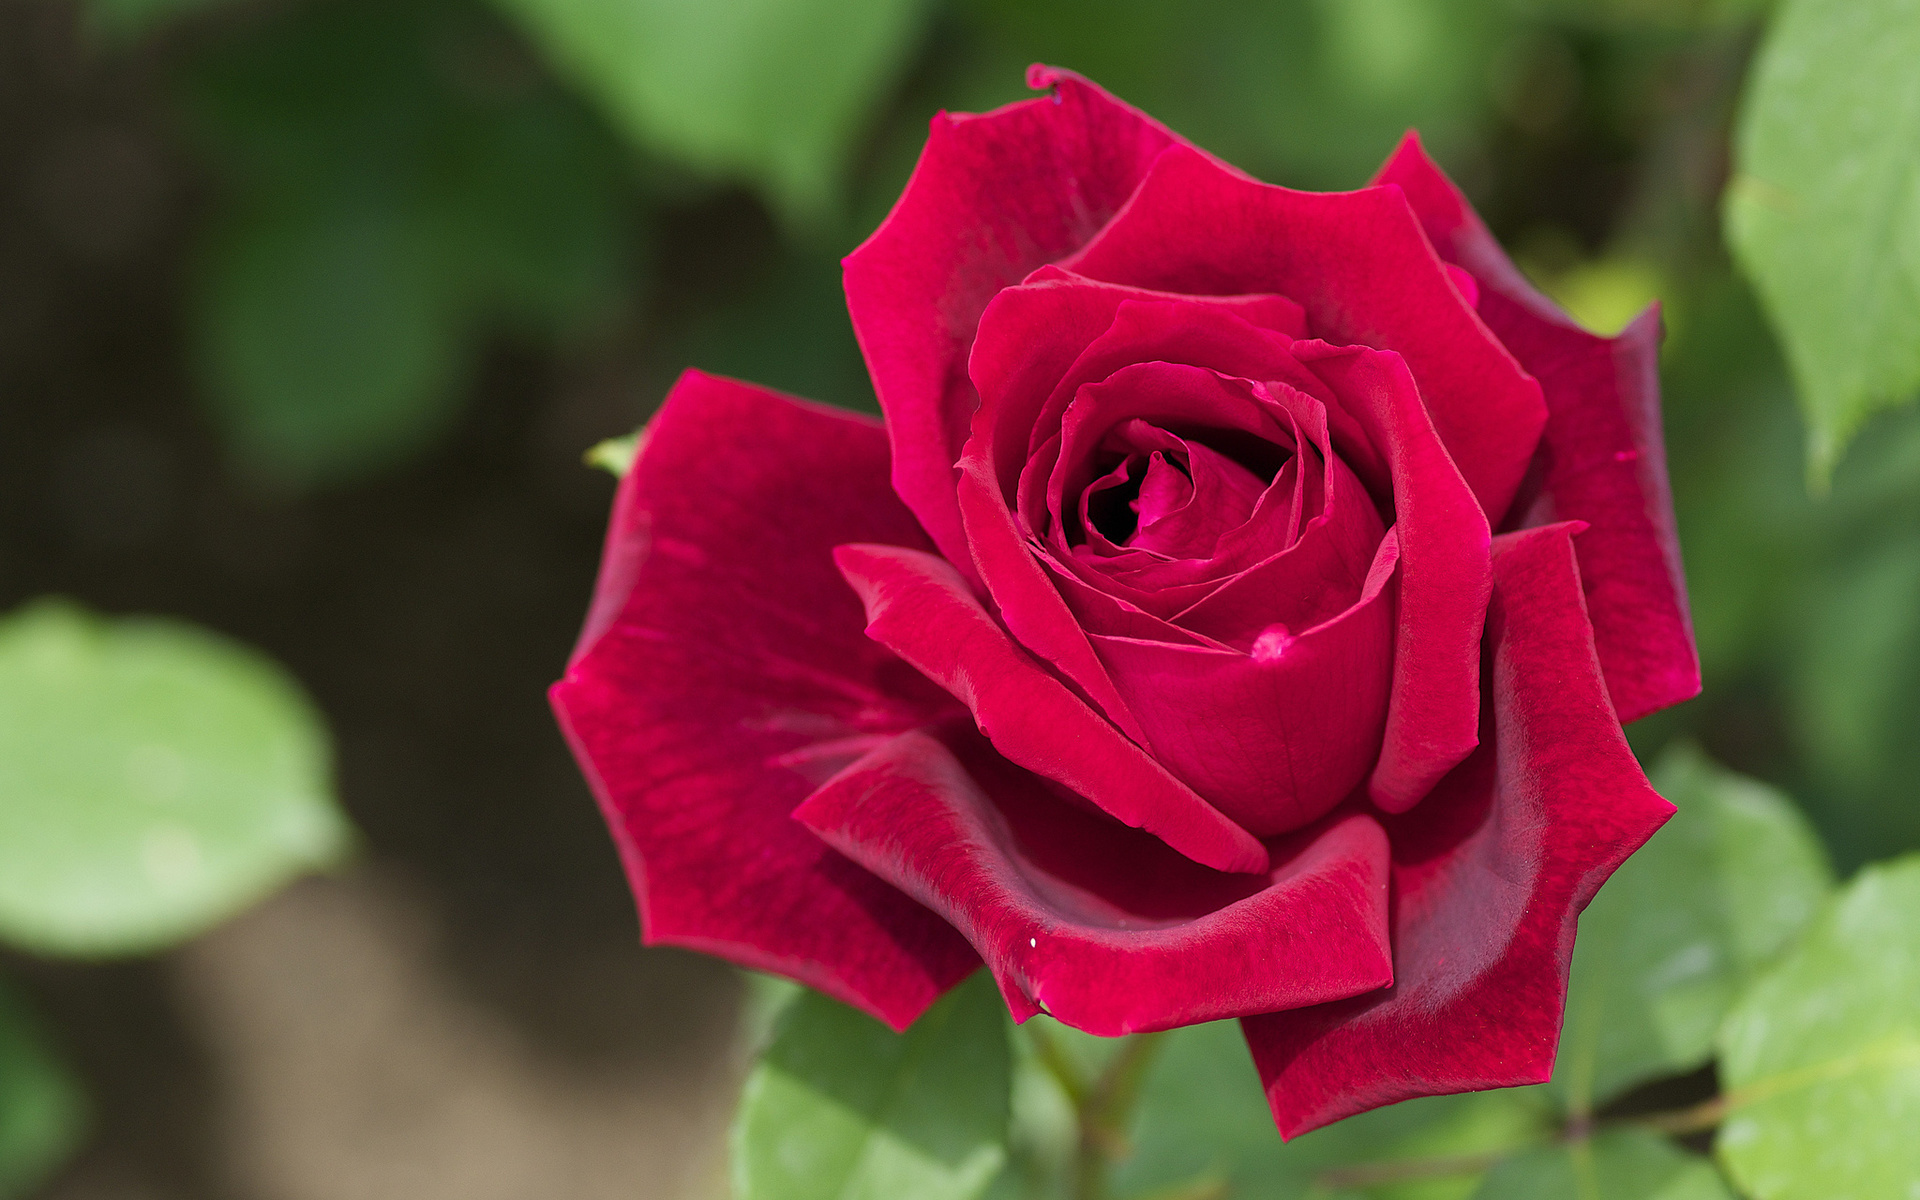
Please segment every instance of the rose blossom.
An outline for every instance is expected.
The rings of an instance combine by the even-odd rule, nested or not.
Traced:
[[[895,211],[845,263],[849,306],[886,424],[690,371],[666,399],[618,493],[592,610],[554,704],[624,855],[649,942],[685,945],[806,982],[902,1028],[984,959],[1017,1019],[1039,1012],[1106,1036],[1239,1017],[1283,1135],[1411,1096],[1541,1081],[1551,1073],[1577,912],[1670,812],[1631,756],[1620,726],[1699,690],[1660,438],[1652,311],[1613,340],[1588,335],[1523,281],[1462,197],[1409,135],[1369,188],[1325,195],[1271,187],[1223,164],[1075,75],[1035,67],[1043,97],[980,116],[940,116]]]

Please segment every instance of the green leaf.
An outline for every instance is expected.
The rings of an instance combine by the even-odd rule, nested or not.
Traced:
[[[986,1191],[1005,1164],[1010,1082],[1009,1049],[1004,1007],[990,977],[983,971],[936,1004],[902,1035],[831,999],[810,991],[786,1008],[774,1042],[747,1080],[730,1139],[736,1200],[970,1200]]]
[[[85,1127],[85,1107],[80,1089],[46,1043],[24,1003],[8,989],[0,985],[0,1200],[24,1197],[77,1148]]]
[[[1124,1039],[1098,1039],[1038,1015],[1016,1029],[1008,1018],[1013,1053],[1008,1166],[988,1193],[988,1200],[1024,1200],[1065,1195],[1073,1178],[1080,1128],[1074,1101],[1057,1070],[1058,1063],[1050,1063],[1041,1050],[1066,1054],[1076,1066],[1090,1066],[1089,1043],[1118,1043]],[[1035,1037],[1035,1022],[1044,1023]]]
[[[1712,1163],[1682,1150],[1666,1139],[1644,1130],[1621,1129],[1601,1133],[1591,1139],[1536,1149],[1503,1162],[1491,1172],[1472,1200],[1734,1200]]]
[[[417,222],[393,211],[313,211],[304,205],[269,206],[218,229],[202,263],[207,278],[198,298],[199,343],[218,415],[235,452],[254,470],[299,485],[346,478],[383,467],[416,452],[445,430],[457,413],[466,362],[458,323],[445,309]]]
[[[1613,877],[1580,918],[1555,1084],[1574,1113],[1585,1113],[1638,1082],[1691,1070],[1708,1061],[1721,1019],[1755,970],[1772,958],[1811,918],[1832,887],[1831,873],[1816,837],[1790,801],[1772,789],[1717,767],[1690,745],[1670,749],[1651,773],[1654,784],[1679,810]]]
[[[739,286],[726,303],[703,310],[680,328],[671,345],[674,357],[704,370],[843,407],[878,413],[877,400],[848,315],[838,258],[811,253],[785,255],[750,285]]]
[[[929,6],[922,0],[595,0],[498,0],[544,45],[560,69],[594,97],[640,144],[719,177],[756,184],[795,227],[816,227],[836,213],[852,155],[916,42]]]
[[[432,444],[457,419],[480,337],[500,326],[544,336],[590,324],[617,304],[629,251],[630,180],[619,143],[540,78],[503,24],[455,5],[432,0],[417,4],[353,2],[305,6],[280,21],[219,45],[194,63],[183,85],[195,129],[228,182],[228,193],[199,247],[193,338],[211,406],[237,458],[254,472],[298,487],[349,480],[396,463]]]
[[[136,38],[166,22],[217,6],[228,0],[85,0],[85,15],[92,32],[109,40],[126,41]]]
[[[1810,928],[1792,952],[1742,996],[1719,1033],[1720,1072],[1730,1112],[1717,1137],[1716,1151],[1735,1184],[1757,1200],[1879,1200],[1920,1195],[1920,1006],[1920,855],[1864,869]]]
[[[1920,841],[1920,807],[1911,803],[1907,786],[1920,756],[1913,732],[1920,705],[1920,539],[1907,529],[1883,530],[1871,538],[1858,538],[1860,521],[1850,532],[1844,519],[1835,519],[1831,528],[1836,540],[1852,532],[1864,545],[1845,561],[1828,563],[1809,587],[1788,701],[1819,783],[1838,792],[1887,798],[1884,804],[1861,815],[1875,856]],[[1913,502],[1881,505],[1896,524],[1913,521]],[[1862,453],[1848,463],[1849,474],[1872,451],[1884,449],[1862,445]],[[1903,464],[1920,481],[1915,462]]]
[[[1511,58],[1520,28],[1506,4],[1435,2],[1431,0],[1231,0],[1205,5],[1177,5],[1154,0],[966,0],[953,6],[954,21],[968,29],[968,52],[940,65],[962,74],[927,103],[973,112],[1032,95],[1022,87],[1022,67],[1036,60],[1071,66],[1243,170],[1288,186],[1348,188],[1363,184],[1409,127],[1418,127],[1429,147],[1449,162],[1469,156],[1484,122],[1490,79]],[[924,125],[911,131],[916,142],[924,136]]]
[[[338,861],[350,842],[350,829],[332,801],[326,728],[293,679],[259,653],[182,622],[143,618],[105,621],[58,601],[41,601],[0,621],[0,938],[39,953],[95,956],[146,952],[186,939],[241,909],[299,873]]]
[[[1787,349],[1811,429],[1810,464],[1822,482],[1870,413],[1908,398],[1920,385],[1920,185],[1920,5],[1920,0],[1788,0],[1778,12],[1752,73],[1736,135],[1737,173],[1726,196],[1727,234],[1737,258],[1757,283]]]
[[[807,991],[803,985],[783,977],[745,969],[738,972],[743,987],[738,1017],[738,1038],[750,1057],[758,1058],[773,1041],[781,1015]]]
[[[1137,1199],[1194,1181],[1219,1180],[1234,1200],[1465,1200],[1493,1157],[1544,1140],[1551,1118],[1540,1088],[1514,1089],[1416,1100],[1365,1113],[1283,1144],[1237,1022],[1225,1021],[1174,1030],[1168,1034],[1144,1083],[1131,1140],[1134,1151],[1117,1172],[1116,1195]],[[1361,1184],[1350,1181],[1355,1169],[1416,1160],[1446,1160],[1432,1176],[1409,1182]]]
[[[644,427],[629,434],[604,440],[590,447],[583,456],[586,464],[606,471],[616,478],[624,478],[630,471],[641,449],[645,431]]]

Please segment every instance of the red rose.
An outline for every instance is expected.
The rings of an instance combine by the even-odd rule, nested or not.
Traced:
[[[1660,441],[1653,313],[1612,341],[1585,334],[1522,280],[1460,195],[1410,136],[1368,189],[1317,195],[1257,183],[1074,75],[1035,68],[1046,96],[982,116],[939,116],[913,179],[887,222],[845,262],[848,299],[887,425],[692,372],[669,395],[618,495],[593,611],[554,703],[625,855],[649,941],[686,945],[799,979],[902,1027],[984,959],[1018,1018],[1041,1011],[1100,1035],[1241,1017],[1283,1134],[1411,1096],[1545,1080],[1551,1069],[1577,912],[1669,813],[1628,751],[1619,726],[1699,690]]]

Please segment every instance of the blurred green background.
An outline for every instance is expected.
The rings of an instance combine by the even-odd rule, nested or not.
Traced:
[[[584,449],[641,423],[683,366],[694,365],[851,407],[875,407],[840,297],[838,260],[886,214],[938,109],[978,110],[1022,98],[1024,67],[1037,59],[1077,69],[1262,179],[1311,189],[1360,186],[1406,127],[1417,127],[1531,276],[1590,326],[1610,334],[1656,296],[1666,304],[1665,403],[1669,454],[1706,681],[1703,697],[1631,731],[1643,754],[1687,733],[1729,766],[1778,784],[1804,803],[1842,871],[1920,844],[1920,423],[1908,408],[1885,411],[1813,487],[1794,385],[1754,291],[1729,261],[1719,220],[1737,102],[1769,8],[1758,0],[1105,0],[12,0],[0,18],[0,609],[59,593],[101,610],[182,616],[265,650],[306,686],[331,730],[340,800],[362,835],[358,872],[403,880],[377,926],[431,913],[435,970],[546,1062],[642,1065],[670,1095],[699,1093],[732,1018],[732,976],[690,955],[630,952],[635,928],[616,860],[543,705],[588,597],[611,480],[581,464]],[[268,1167],[233,1168],[234,1088],[207,1019],[190,957],[93,966],[8,954],[2,963],[95,1099],[92,1141],[46,1196],[402,1195],[343,1183],[275,1193]]]

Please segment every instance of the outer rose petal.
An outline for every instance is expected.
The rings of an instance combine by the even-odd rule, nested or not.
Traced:
[[[1334,342],[1395,350],[1408,361],[1444,442],[1486,513],[1504,513],[1518,489],[1547,416],[1538,386],[1463,302],[1402,196],[1390,187],[1343,193],[1299,192],[1253,181],[1182,145],[1162,154],[1124,209],[1064,267],[1085,275],[1137,286],[1198,294],[1274,291],[1303,305],[1315,334]]]
[[[1023,652],[983,608],[951,565],[932,555],[895,546],[844,545],[834,552],[841,570],[866,605],[869,634],[964,702],[1001,755],[1074,791],[1126,825],[1145,829],[1193,861],[1227,872],[1266,871],[1269,856],[1258,840],[1184,785]]]
[[[845,259],[845,285],[852,322],[884,411],[893,448],[893,485],[947,558],[965,569],[970,562],[954,497],[953,471],[977,400],[965,366],[978,318],[993,295],[1038,267],[1078,248],[1120,208],[1158,154],[1178,139],[1164,127],[1075,74],[1037,66],[1029,71],[1028,84],[1054,93],[985,114],[937,115],[912,178],[890,214],[870,238]]]
[[[1399,355],[1357,347],[1334,348],[1318,343],[1299,343],[1295,353],[1327,382],[1387,459],[1392,473],[1397,530],[1402,558],[1398,632],[1395,640],[1393,689],[1380,756],[1369,781],[1370,797],[1387,812],[1402,812],[1414,805],[1478,744],[1481,633],[1491,585],[1489,525],[1434,429],[1420,391]]]
[[[835,846],[940,912],[964,931],[985,958],[1019,1019],[1041,1010],[1087,1032],[1112,1036],[1342,998],[1378,988],[1391,980],[1386,933],[1387,841],[1373,817],[1351,812],[1274,845],[1276,866],[1266,875],[1226,875],[1194,865],[1151,838],[1055,798],[1045,783],[1002,759],[968,729],[950,729],[938,740],[927,731],[907,733],[868,755],[810,797],[794,815]]]
[[[1667,475],[1659,408],[1657,315],[1650,310],[1612,340],[1588,334],[1527,283],[1450,180],[1425,154],[1416,135],[1409,134],[1375,180],[1401,186],[1440,256],[1467,269],[1481,285],[1478,313],[1544,388],[1549,417],[1539,452],[1544,470],[1536,494],[1521,496],[1509,525],[1523,528],[1562,519],[1581,519],[1591,528],[1575,542],[1599,655],[1615,707],[1627,723],[1698,694],[1701,685]]]
[[[1282,1135],[1290,1137],[1364,1110],[1416,1096],[1542,1082],[1552,1073],[1577,916],[1608,876],[1672,814],[1673,808],[1652,791],[1624,739],[1599,672],[1567,524],[1495,538],[1495,589],[1488,616],[1489,700],[1483,745],[1414,811],[1386,822],[1394,854],[1393,987],[1343,1002],[1245,1019],[1244,1028]]]
[[[853,537],[925,546],[924,536],[888,487],[886,439],[877,423],[690,371],[675,387],[652,424],[643,451],[621,486],[588,631],[564,679],[552,688],[553,705],[610,825],[638,899],[646,941],[686,946],[801,980],[902,1028],[978,963],[965,941],[938,917],[827,847],[788,815],[824,778],[895,734],[957,710],[952,701],[863,634],[862,608],[832,566],[831,546]]]

